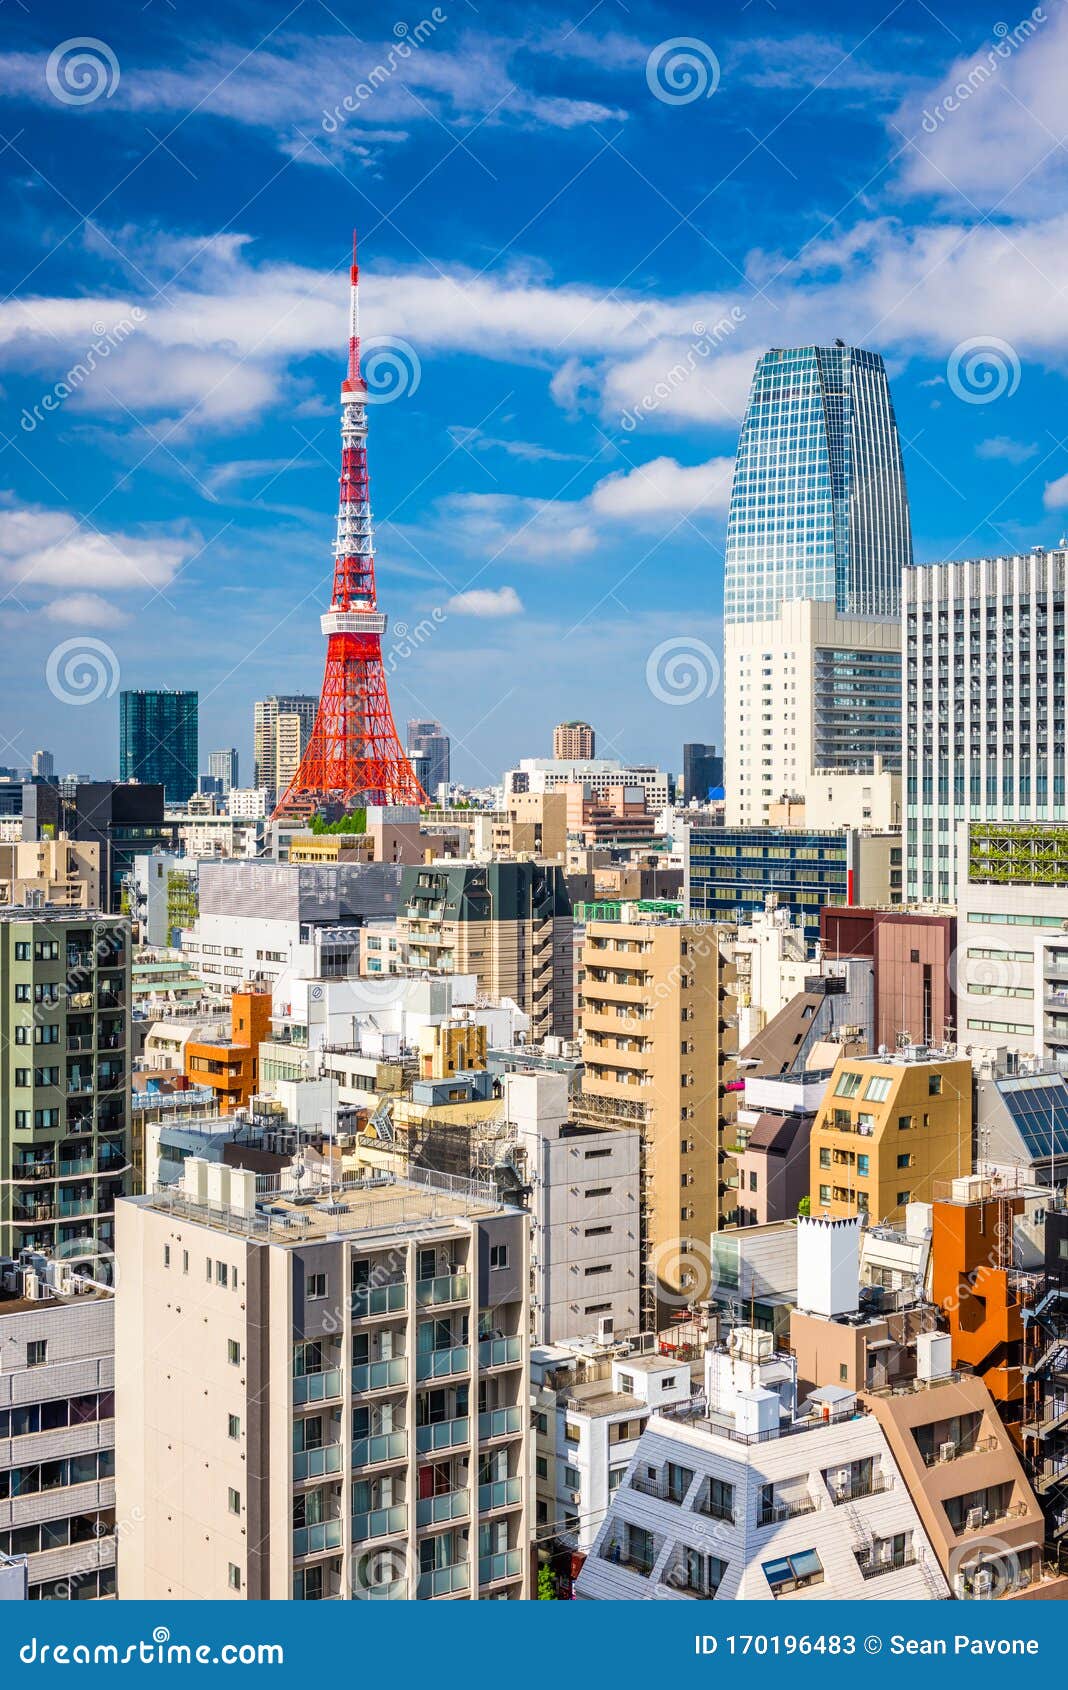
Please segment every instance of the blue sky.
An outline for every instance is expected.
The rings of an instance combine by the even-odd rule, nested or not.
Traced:
[[[713,683],[649,688],[665,641],[719,651],[724,526],[733,450],[754,359],[766,347],[843,337],[885,354],[903,436],[918,560],[1054,544],[1068,524],[1065,409],[1068,320],[1065,117],[1068,29],[1063,0],[977,22],[974,5],[619,4],[544,9],[449,0],[439,8],[301,3],[69,7],[6,6],[0,165],[6,174],[0,350],[5,415],[0,470],[0,764],[52,746],[61,770],[116,772],[118,700],[111,685],[197,685],[203,750],[236,743],[250,774],[251,701],[272,691],[318,690],[324,653],[317,620],[329,593],[350,229],[360,228],[364,335],[378,362],[370,447],[380,601],[409,638],[386,636],[395,716],[437,715],[454,736],[457,777],[486,783],[520,755],[546,753],[554,720],[588,716],[605,752],[679,766],[684,739],[718,739],[721,711]]]

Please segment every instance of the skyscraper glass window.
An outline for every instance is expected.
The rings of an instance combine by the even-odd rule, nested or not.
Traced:
[[[811,599],[834,603],[839,612],[863,616],[898,615],[901,571],[912,559],[909,514],[899,438],[885,367],[879,354],[837,344],[768,351],[758,362],[740,435],[728,523],[725,575],[725,621],[729,624],[775,618],[784,600]]]
[[[198,771],[198,696],[196,691],[166,690],[124,691],[120,694],[120,780],[163,785],[167,804],[184,804],[196,790]]]

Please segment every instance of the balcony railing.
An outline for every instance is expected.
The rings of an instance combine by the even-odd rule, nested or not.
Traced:
[[[432,1571],[421,1573],[418,1580],[417,1594],[420,1599],[447,1596],[465,1591],[470,1588],[470,1565],[466,1563],[437,1568]]]
[[[342,1543],[342,1523],[339,1519],[324,1522],[301,1528],[295,1528],[293,1532],[293,1557],[297,1558],[340,1548]]]
[[[450,1522],[457,1519],[466,1517],[470,1512],[470,1491],[466,1487],[448,1493],[417,1499],[417,1525],[423,1526]]]
[[[925,1453],[923,1457],[925,1466],[932,1467],[960,1459],[972,1453],[990,1453],[998,1448],[998,1440],[993,1435],[967,1443],[959,1444],[948,1439],[937,1447]]]
[[[522,1566],[522,1550],[514,1549],[479,1557],[479,1584],[494,1582],[519,1576]]]
[[[643,1494],[681,1506],[685,1499],[694,1475],[690,1474],[684,1486],[664,1477],[650,1479],[636,1472],[629,1481],[629,1488]]]
[[[353,1597],[357,1599],[391,1599],[406,1600],[408,1596],[408,1587],[406,1579],[402,1578],[386,1583],[367,1585],[359,1585],[353,1591]]]
[[[354,1393],[359,1394],[404,1386],[407,1382],[407,1358],[395,1357],[385,1360],[355,1365],[352,1370],[352,1386]]]
[[[354,1320],[370,1317],[402,1312],[406,1307],[407,1287],[405,1281],[395,1281],[384,1285],[364,1287],[353,1291],[351,1301],[351,1315]]]
[[[470,1371],[471,1354],[469,1346],[462,1345],[420,1353],[417,1357],[416,1377],[420,1381],[445,1377]]]
[[[699,1496],[696,1506],[696,1511],[712,1519],[732,1525],[736,1522],[733,1506],[705,1497]]]
[[[479,1512],[483,1513],[518,1504],[521,1500],[522,1490],[522,1482],[519,1476],[485,1483],[479,1486],[478,1494]]]
[[[832,1490],[831,1496],[834,1506],[850,1503],[862,1498],[891,1490],[892,1482],[888,1476],[876,1476],[869,1479],[855,1481],[844,1487]]]
[[[522,1409],[516,1406],[494,1409],[480,1413],[478,1417],[478,1432],[480,1440],[518,1433],[522,1428]]]
[[[863,1579],[867,1580],[917,1564],[918,1558],[912,1551],[904,1555],[889,1556],[885,1559],[862,1560],[858,1553],[858,1567]]]
[[[455,1418],[417,1427],[416,1434],[416,1446],[419,1453],[423,1454],[464,1445],[470,1441],[470,1420],[467,1416]]]
[[[764,1527],[793,1519],[814,1512],[816,1508],[816,1502],[808,1496],[776,1502],[762,1507],[757,1512],[757,1523],[759,1527]],[[869,1489],[855,1493],[859,1495],[871,1494]]]
[[[497,1367],[519,1363],[522,1358],[522,1338],[518,1336],[480,1340],[479,1345],[479,1367],[484,1368]]]
[[[407,1509],[405,1504],[398,1504],[352,1515],[352,1539],[354,1543],[394,1535],[405,1531],[407,1524]]]
[[[293,1400],[294,1406],[330,1400],[342,1396],[342,1375],[339,1369],[327,1369],[320,1372],[298,1376],[293,1379]]]
[[[468,1301],[470,1296],[470,1285],[469,1276],[465,1273],[441,1275],[417,1282],[416,1291],[417,1305],[428,1306]]]
[[[293,1477],[296,1482],[341,1472],[341,1450],[339,1445],[330,1445],[317,1449],[294,1452],[293,1459]]]
[[[355,1469],[407,1458],[407,1436],[403,1430],[385,1433],[376,1434],[354,1440],[352,1447],[352,1464]]]

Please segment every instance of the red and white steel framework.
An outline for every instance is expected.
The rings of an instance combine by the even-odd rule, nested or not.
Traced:
[[[341,478],[331,609],[321,616],[321,629],[328,639],[325,674],[312,734],[292,782],[277,803],[272,819],[305,819],[319,809],[327,813],[371,805],[425,805],[428,801],[398,736],[389,701],[381,645],[388,618],[377,606],[367,454],[367,390],[361,374],[358,304],[358,270],[354,237],[351,277],[348,373],[341,390]]]

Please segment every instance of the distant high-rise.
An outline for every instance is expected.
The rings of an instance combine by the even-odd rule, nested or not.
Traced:
[[[234,787],[239,785],[239,756],[236,747],[210,752],[208,756],[208,774],[220,782],[219,790],[225,795]]]
[[[406,748],[409,756],[415,755],[426,759],[426,771],[428,778],[423,780],[424,791],[435,801],[439,785],[450,783],[450,740],[441,724],[434,720],[412,720],[407,723],[407,739]]]
[[[120,695],[120,781],[163,785],[167,804],[184,804],[196,790],[198,769],[198,695],[196,691],[162,690],[122,691]]]
[[[771,350],[759,358],[739,439],[726,540],[724,613],[727,624],[776,618],[784,601],[809,598],[833,603],[839,612],[862,616],[898,614],[902,572],[912,559],[910,522],[899,436],[883,359],[876,353],[838,344]]]
[[[686,802],[706,799],[712,790],[723,786],[723,757],[717,754],[715,744],[689,743],[683,745],[683,791]]]
[[[890,809],[900,801],[900,600],[902,572],[911,564],[910,522],[900,443],[885,368],[878,354],[840,345],[768,351],[758,362],[740,437],[727,530],[723,693],[726,818],[728,826],[767,826],[777,803],[819,806],[821,824],[846,825],[865,810]]]
[[[589,760],[595,758],[595,731],[591,725],[582,721],[570,721],[556,725],[553,734],[553,758],[557,760]]]
[[[55,770],[53,754],[47,750],[37,750],[32,754],[31,771],[34,778],[49,781],[54,780]]]
[[[297,754],[297,765],[310,738],[318,705],[318,698],[310,695],[276,695],[254,704],[254,756],[253,787],[266,789],[274,794],[283,789],[278,777],[277,723],[279,715],[296,716],[299,720],[300,749]]]

